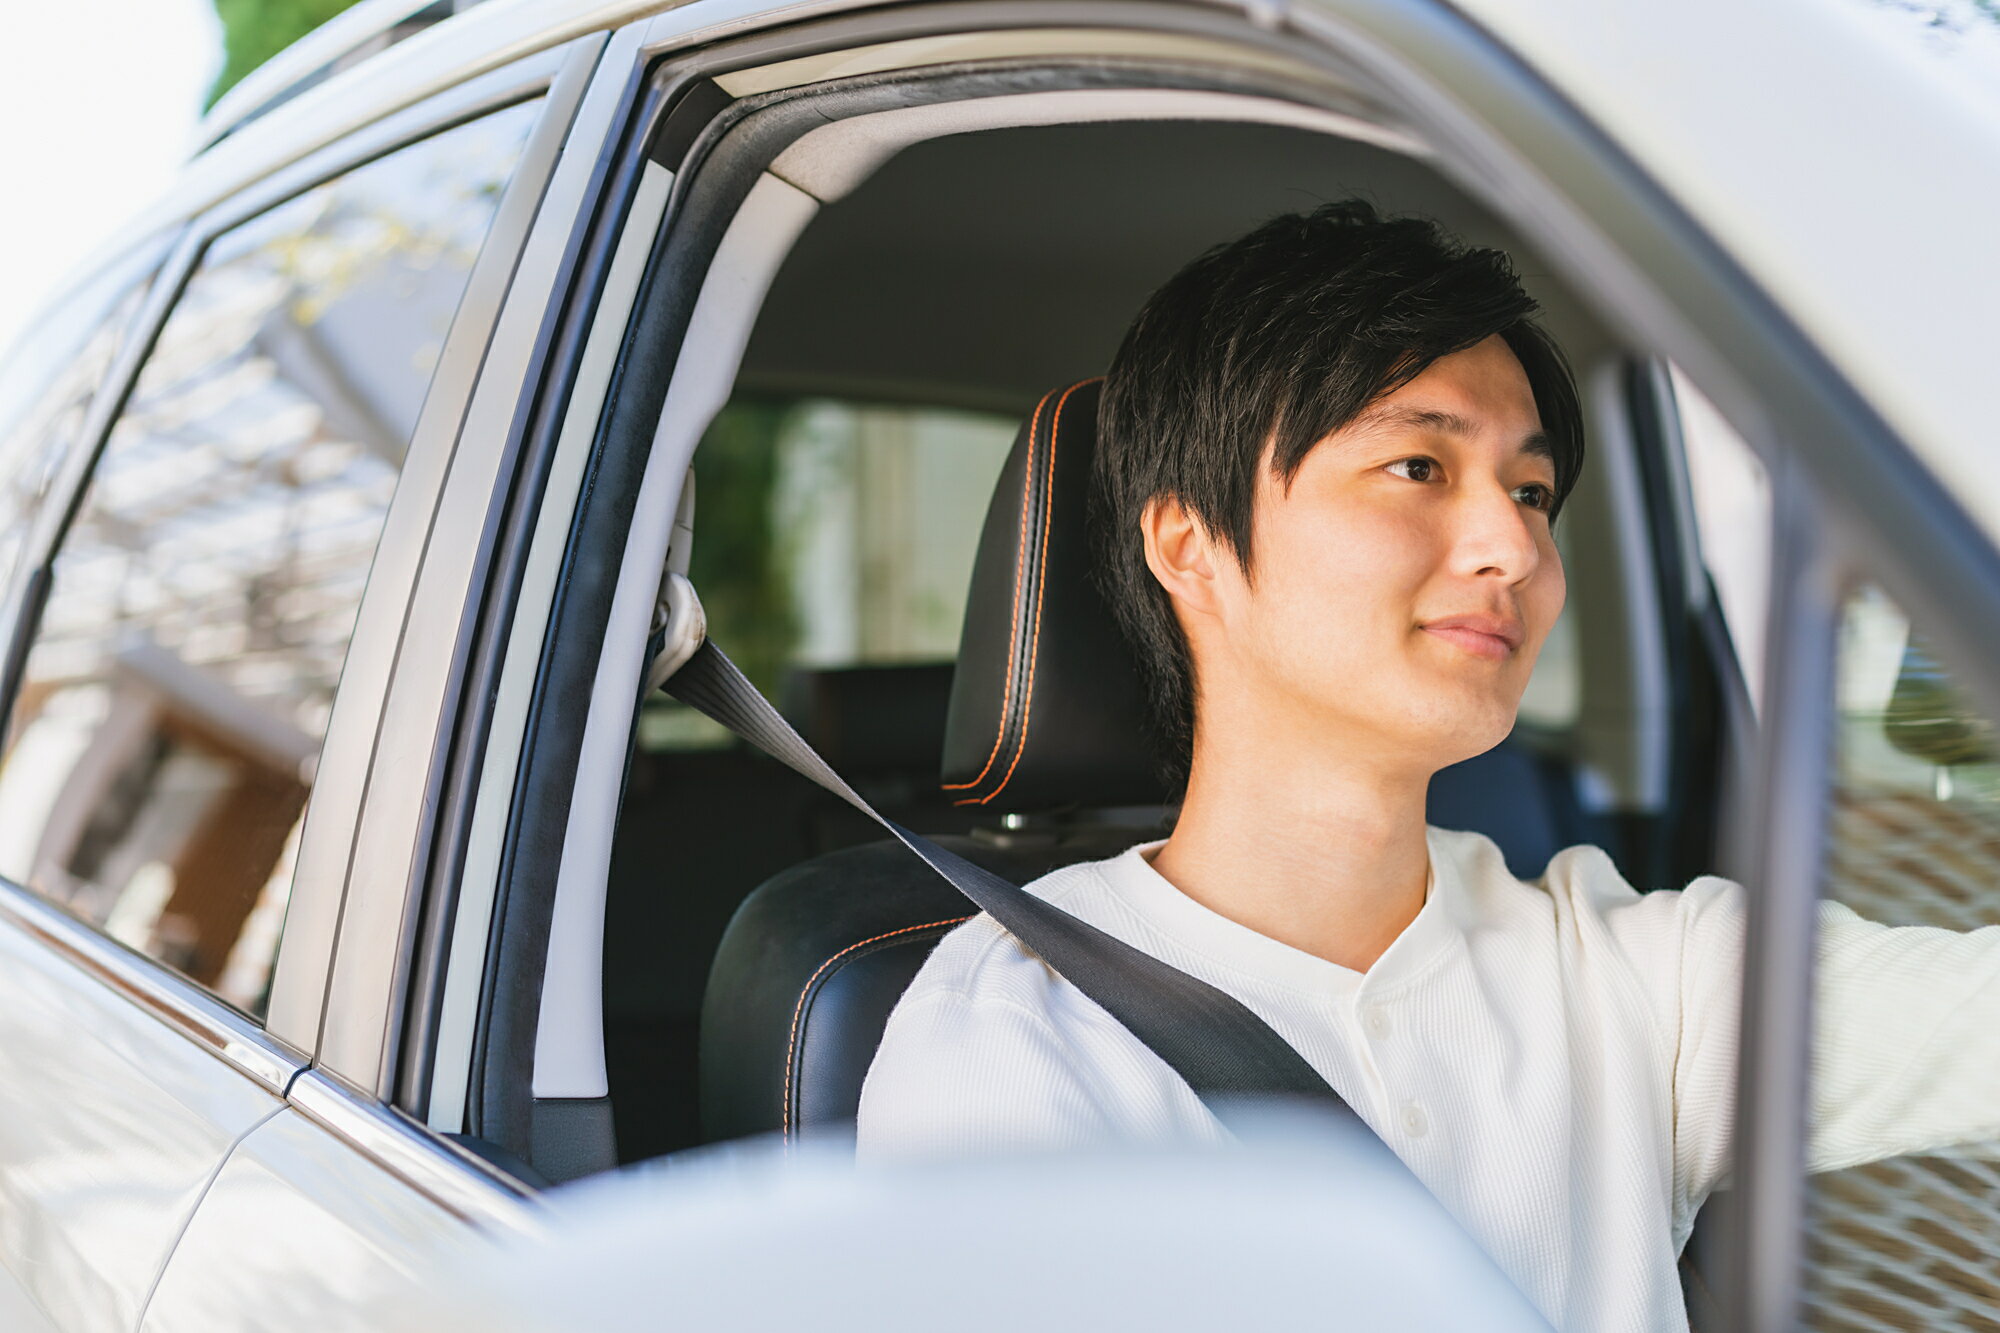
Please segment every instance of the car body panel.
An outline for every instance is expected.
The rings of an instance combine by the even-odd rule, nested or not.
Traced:
[[[144,1314],[143,1333],[223,1333],[233,1330],[351,1327],[356,1309],[392,1290],[417,1283],[465,1234],[461,1218],[293,1107],[261,1124],[230,1154],[181,1239]]]
[[[279,1092],[145,1008],[131,994],[50,945],[55,911],[6,885],[0,905],[0,1086],[6,1089],[6,1113],[0,1116],[0,1255],[24,1291],[63,1328],[135,1328],[150,1287],[213,1175],[237,1140],[282,1107]],[[132,954],[124,962],[141,985],[149,974],[166,991],[178,982],[149,961]]]
[[[4,1264],[0,1264],[0,1326],[19,1333],[59,1333],[58,1328],[29,1296],[26,1289]]]
[[[202,119],[195,134],[196,151],[208,147],[249,120],[268,111],[345,66],[365,58],[369,52],[430,6],[435,0],[357,0],[248,73],[218,97]]]

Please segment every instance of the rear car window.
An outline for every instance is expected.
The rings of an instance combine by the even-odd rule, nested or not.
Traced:
[[[784,703],[802,674],[836,668],[941,665],[955,659],[976,546],[992,491],[1020,423],[1011,417],[931,407],[813,398],[737,398],[718,415],[695,455],[696,507],[690,576],[703,601],[710,632],[767,696]],[[733,745],[730,732],[663,695],[654,695],[641,713],[639,744],[654,751]]]
[[[156,247],[147,247],[106,268],[55,303],[10,350],[0,376],[0,591],[12,586],[36,515],[48,497],[61,464],[78,441],[97,390],[144,295],[158,256]]]
[[[111,434],[73,527],[53,561],[53,583],[14,710],[11,746],[0,766],[0,871],[260,1017],[290,891],[293,856],[335,690],[388,506],[448,328],[537,108],[528,103],[425,139],[298,196],[214,239],[188,283]]]

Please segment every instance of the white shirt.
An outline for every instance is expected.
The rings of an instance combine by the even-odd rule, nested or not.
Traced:
[[[1546,1316],[1564,1330],[1686,1330],[1676,1262],[1699,1206],[1727,1169],[1732,1128],[1743,918],[1742,888],[1708,876],[1677,892],[1637,893],[1593,845],[1559,852],[1537,884],[1514,879],[1487,837],[1429,828],[1430,879],[1422,910],[1365,974],[1350,970],[1252,931],[1192,901],[1159,875],[1136,847],[1113,859],[1062,868],[1028,887],[1077,916],[1239,998],[1297,1049],[1463,1223]],[[1224,1131],[1184,1082],[1135,1037],[981,914],[941,941],[893,1013],[861,1094],[858,1148],[871,1158],[1086,1143],[1101,1136],[1222,1138]],[[1967,933],[1878,925],[1823,904],[1810,1165],[1817,1171],[2000,1134],[2000,926]]]

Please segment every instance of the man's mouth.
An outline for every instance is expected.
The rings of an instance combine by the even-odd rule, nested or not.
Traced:
[[[1487,614],[1470,614],[1443,618],[1421,624],[1422,629],[1477,656],[1496,660],[1508,657],[1518,649],[1524,637],[1522,626],[1515,620]]]

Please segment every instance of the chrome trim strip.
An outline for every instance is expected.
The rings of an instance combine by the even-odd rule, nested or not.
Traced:
[[[25,888],[0,879],[0,918],[51,948],[125,997],[281,1097],[306,1064],[303,1056],[206,991],[152,959],[125,947]]]
[[[452,1141],[431,1133],[393,1108],[365,1098],[319,1069],[308,1069],[295,1079],[287,1100],[303,1114],[458,1217],[469,1222],[519,1234],[536,1235],[542,1231],[542,1210],[527,1187]]]

